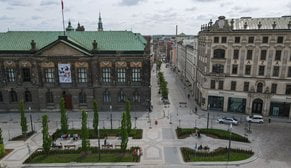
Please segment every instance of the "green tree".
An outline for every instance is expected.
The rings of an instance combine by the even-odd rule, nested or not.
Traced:
[[[122,114],[121,129],[121,148],[124,152],[126,150],[128,141],[128,136],[127,127],[126,114],[124,111]]]
[[[19,111],[21,116],[20,117],[21,120],[20,123],[22,130],[22,136],[23,134],[26,138],[27,131],[28,129],[27,124],[27,120],[25,114],[25,112],[24,103],[22,99],[19,103]]]
[[[3,140],[2,135],[2,130],[0,127],[0,157],[2,157],[5,153],[5,149]]]
[[[64,98],[62,96],[60,103],[61,120],[61,129],[62,133],[66,134],[68,131],[68,119],[66,111]]]
[[[93,103],[93,109],[94,113],[93,122],[94,133],[96,133],[97,135],[98,131],[99,117],[98,110],[98,106],[96,100],[94,100]]]
[[[130,134],[132,126],[131,119],[131,114],[130,113],[131,109],[131,105],[129,99],[128,101],[127,99],[125,108],[126,118],[126,125],[127,133]]]
[[[43,115],[42,118],[42,123],[43,131],[42,129],[43,139],[43,146],[42,144],[45,153],[49,153],[51,146],[52,140],[48,132],[49,131],[48,124],[48,117],[47,115]]]
[[[87,152],[90,146],[90,143],[88,139],[89,137],[89,132],[87,126],[87,120],[88,116],[87,111],[86,113],[83,109],[82,111],[82,126],[81,130],[82,142],[82,150],[86,152]]]

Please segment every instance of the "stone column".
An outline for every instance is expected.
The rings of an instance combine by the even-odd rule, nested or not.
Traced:
[[[223,112],[227,112],[228,104],[228,99],[229,97],[228,96],[224,96],[224,103],[223,108]]]
[[[246,114],[251,115],[252,105],[252,99],[249,95],[246,100]]]

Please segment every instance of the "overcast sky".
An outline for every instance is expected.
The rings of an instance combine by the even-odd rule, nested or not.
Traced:
[[[65,9],[65,18],[66,26],[69,18],[75,28],[78,22],[85,26],[86,30],[97,30],[98,14],[101,11],[103,22],[104,30],[131,30],[135,32],[139,32],[145,35],[154,34],[175,34],[175,25],[179,25],[179,33],[183,32],[187,34],[197,34],[202,24],[208,23],[209,19],[215,20],[218,16],[223,15],[227,18],[236,18],[244,16],[259,17],[279,17],[283,15],[291,15],[291,0],[63,0]],[[8,30],[62,30],[61,4],[59,0],[0,0],[0,32],[5,32]]]

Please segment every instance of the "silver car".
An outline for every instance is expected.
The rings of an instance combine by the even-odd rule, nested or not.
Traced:
[[[218,123],[223,124],[229,124],[238,125],[238,123],[239,123],[237,119],[233,117],[221,117],[223,118],[219,118],[217,119]]]

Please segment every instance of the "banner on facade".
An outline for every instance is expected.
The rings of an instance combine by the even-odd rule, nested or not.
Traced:
[[[71,70],[71,65],[69,64],[58,64],[58,68],[59,80],[60,83],[72,83]]]

